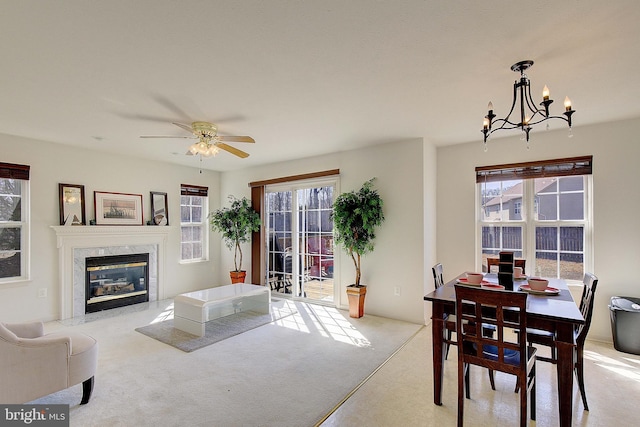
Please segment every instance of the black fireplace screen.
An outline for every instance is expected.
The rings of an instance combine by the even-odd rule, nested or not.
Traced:
[[[148,273],[149,253],[118,255],[86,258],[86,312],[90,313],[113,308],[149,301],[148,284],[149,280]]]

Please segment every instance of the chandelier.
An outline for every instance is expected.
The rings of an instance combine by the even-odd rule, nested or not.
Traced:
[[[487,142],[490,135],[499,130],[508,130],[520,128],[522,133],[521,140],[527,140],[527,150],[529,147],[529,136],[532,126],[551,119],[560,119],[566,121],[569,127],[569,137],[572,137],[571,127],[573,122],[571,120],[572,114],[576,111],[572,109],[570,98],[566,97],[564,101],[565,110],[562,116],[551,116],[549,112],[549,107],[553,100],[549,98],[549,89],[545,84],[542,94],[541,108],[537,108],[531,96],[530,87],[530,79],[526,76],[525,71],[532,66],[534,62],[530,60],[523,60],[511,66],[511,70],[520,73],[520,79],[514,82],[513,91],[513,99],[511,109],[505,118],[494,120],[496,116],[494,113],[492,101],[488,105],[488,113],[484,119],[482,132],[484,136],[484,151],[487,151]],[[519,122],[515,122],[518,118],[511,119],[512,114],[517,105],[519,112]]]

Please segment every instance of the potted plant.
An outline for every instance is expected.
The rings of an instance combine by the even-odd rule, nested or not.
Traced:
[[[252,232],[257,232],[260,228],[261,222],[259,214],[252,208],[250,200],[246,198],[238,199],[230,194],[229,199],[232,205],[226,208],[222,208],[210,213],[209,218],[212,230],[221,233],[226,246],[231,250],[234,250],[234,264],[235,270],[230,271],[231,283],[243,283],[246,276],[246,271],[242,270],[242,266],[243,256],[241,246],[242,243],[250,242]]]
[[[366,286],[361,284],[361,256],[373,250],[376,228],[384,221],[383,208],[383,202],[379,194],[373,187],[374,177],[363,184],[359,190],[341,194],[336,199],[333,206],[332,216],[334,224],[334,230],[335,242],[343,247],[352,258],[355,268],[355,283],[347,287],[347,294],[349,299],[350,317],[360,318],[364,312],[364,297],[366,293]]]

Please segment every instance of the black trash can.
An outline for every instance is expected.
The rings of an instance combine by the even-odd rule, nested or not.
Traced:
[[[615,349],[619,351],[633,354],[640,355],[640,298],[616,296],[611,297],[609,308],[610,308],[611,323],[614,345]]]

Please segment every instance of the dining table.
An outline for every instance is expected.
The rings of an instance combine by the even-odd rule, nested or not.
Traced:
[[[569,290],[565,280],[550,278],[548,286],[560,291],[556,293],[529,293],[527,300],[527,327],[549,331],[555,334],[557,353],[557,373],[559,425],[568,427],[572,425],[574,353],[575,342],[574,335],[574,328],[585,321]],[[460,278],[464,281],[464,273],[424,296],[424,300],[432,303],[433,376],[434,382],[434,404],[442,406],[442,397],[444,373],[446,321],[444,314],[454,314],[456,302],[454,286]],[[527,280],[513,280],[513,292],[525,292],[519,288],[527,284]],[[482,280],[493,284],[498,284],[498,276],[494,273],[487,273]]]

